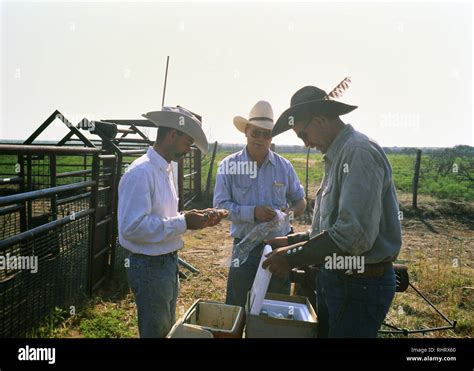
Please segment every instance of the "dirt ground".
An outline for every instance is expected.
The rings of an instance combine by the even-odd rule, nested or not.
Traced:
[[[187,231],[183,237],[185,244],[184,248],[180,251],[179,256],[199,270],[201,274],[192,274],[185,269],[181,268],[182,272],[189,276],[189,279],[181,280],[180,291],[177,307],[177,313],[182,315],[191,305],[195,300],[200,299],[213,300],[223,302],[225,301],[226,285],[233,240],[230,234],[230,222],[224,219],[220,224],[214,227],[198,231]],[[298,220],[293,226],[296,232],[307,230],[310,226]]]

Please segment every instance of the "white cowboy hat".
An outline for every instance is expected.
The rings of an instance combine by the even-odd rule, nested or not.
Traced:
[[[247,125],[249,124],[268,130],[272,130],[274,126],[273,115],[273,111],[271,105],[266,101],[258,101],[253,107],[250,112],[248,120],[240,116],[234,117],[233,121],[236,128],[240,131],[244,133]]]
[[[189,111],[181,107],[163,107],[161,111],[154,111],[141,115],[157,126],[162,126],[172,128],[182,132],[194,139],[194,143],[199,150],[204,154],[208,152],[208,141],[202,129],[202,125],[198,118]]]

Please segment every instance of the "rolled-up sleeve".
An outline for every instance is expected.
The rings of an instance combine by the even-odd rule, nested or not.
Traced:
[[[122,237],[129,241],[137,243],[152,244],[158,243],[182,235],[186,230],[186,223],[184,215],[162,218],[151,214],[152,208],[152,180],[147,172],[140,169],[137,169],[125,174],[120,181],[119,190],[118,221],[118,226]]]
[[[304,199],[305,195],[304,189],[297,175],[295,170],[291,164],[290,165],[288,171],[288,184],[289,184],[288,188],[287,197],[289,201],[294,202]]]
[[[255,206],[249,205],[240,205],[237,203],[233,202],[230,175],[224,173],[219,170],[216,177],[216,182],[214,191],[213,206],[216,208],[222,208],[229,211],[229,219],[234,222],[239,221],[251,223],[255,223],[254,216],[254,212]],[[220,169],[222,163],[219,166]]]
[[[379,233],[379,228],[382,211],[382,195],[384,176],[384,169],[382,161],[377,154],[362,148],[356,147],[349,150],[347,154],[343,156],[342,164],[345,170],[341,169],[342,174],[338,207],[338,216],[335,222],[328,231],[331,237],[340,249],[351,255],[360,255],[371,249]]]

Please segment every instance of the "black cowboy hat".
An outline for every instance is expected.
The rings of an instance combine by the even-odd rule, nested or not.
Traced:
[[[338,96],[338,94],[333,94],[339,87],[341,82],[331,93],[327,94],[325,91],[314,86],[307,86],[300,89],[292,96],[289,108],[282,113],[278,119],[272,131],[272,136],[274,137],[292,128],[293,125],[296,121],[295,117],[299,117],[303,113],[309,113],[313,114],[322,113],[337,115],[337,116],[346,114],[357,108],[358,106],[349,105],[332,99],[331,95]]]

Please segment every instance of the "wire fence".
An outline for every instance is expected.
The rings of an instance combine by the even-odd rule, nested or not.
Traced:
[[[93,156],[97,162],[98,151],[77,149],[70,153],[63,148],[44,153],[40,147],[26,146],[17,149],[17,155],[12,147],[0,146],[0,170],[2,174],[0,188],[0,337],[22,337],[29,336],[33,328],[39,326],[56,307],[67,309],[71,306],[79,306],[90,292],[91,276],[90,257],[94,215],[91,200],[97,188],[92,169]]]

